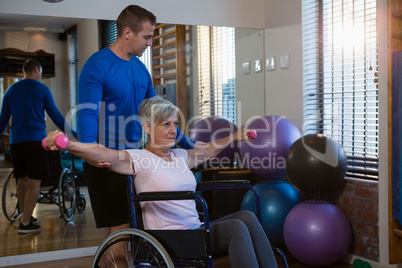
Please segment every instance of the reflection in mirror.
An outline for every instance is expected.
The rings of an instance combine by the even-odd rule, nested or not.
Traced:
[[[262,64],[262,71],[251,68],[250,73],[243,73],[242,63],[264,59],[264,37],[263,30],[238,28],[195,26],[166,25],[157,27],[161,35],[174,29],[182,38],[173,40],[169,36],[156,37],[145,61],[148,61],[155,89],[158,93],[172,99],[184,112],[184,117],[189,124],[185,123],[184,128],[188,133],[193,125],[202,117],[210,115],[218,115],[228,118],[238,126],[244,126],[255,116],[264,115],[264,64]],[[16,48],[30,53],[39,49],[55,54],[55,77],[42,80],[51,90],[60,111],[74,123],[75,117],[72,109],[77,103],[76,96],[77,76],[86,59],[99,48],[98,35],[94,39],[93,32],[98,33],[98,22],[93,20],[77,20],[76,46],[71,46],[74,37],[65,38],[57,33],[48,31],[43,32],[15,31],[10,27],[6,30],[0,28],[0,48]],[[86,254],[91,255],[107,234],[105,229],[96,229],[88,193],[85,184],[81,181],[80,189],[86,196],[87,205],[83,214],[77,213],[69,224],[60,217],[59,207],[54,204],[39,203],[33,215],[41,221],[42,231],[33,235],[17,235],[18,224],[9,222],[4,215],[0,215],[0,234],[3,238],[0,247],[0,264],[11,261],[7,257],[18,255],[81,248],[80,252],[68,253],[82,256]],[[2,190],[5,178],[11,169],[11,163],[0,158],[0,190]],[[7,77],[1,77],[1,95],[13,81]],[[48,123],[47,132],[55,129],[54,124]],[[165,44],[174,42],[176,46],[165,46]],[[69,54],[75,49],[75,54]],[[76,71],[70,71],[73,66]],[[178,53],[183,49],[185,53]],[[72,62],[71,56],[75,57]]]

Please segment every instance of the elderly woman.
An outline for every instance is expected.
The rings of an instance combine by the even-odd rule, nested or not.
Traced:
[[[177,117],[178,109],[171,103],[157,96],[143,101],[140,106],[139,115],[143,128],[148,136],[148,142],[145,149],[137,150],[116,151],[99,145],[70,142],[66,149],[72,153],[87,160],[91,164],[100,167],[107,167],[118,173],[129,175],[135,175],[134,181],[137,192],[158,191],[195,191],[196,181],[190,169],[198,165],[207,159],[215,156],[233,141],[239,141],[250,140],[247,129],[241,129],[228,137],[205,144],[201,147],[187,150],[181,149],[171,149],[175,144],[175,140],[178,121]],[[210,223],[211,237],[211,246],[213,257],[228,253],[232,267],[244,268],[261,267],[277,267],[276,261],[268,239],[256,216],[251,211],[240,211],[214,221]],[[200,228],[202,224],[199,219],[194,200],[142,202],[142,209],[145,229],[193,229]],[[55,144],[55,138],[63,133],[56,131],[49,134],[45,144],[52,150],[59,150]]]

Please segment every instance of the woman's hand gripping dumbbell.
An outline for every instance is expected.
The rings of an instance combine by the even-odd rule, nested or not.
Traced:
[[[69,138],[64,135],[60,135],[56,137],[54,141],[55,146],[59,149],[66,149],[69,144]],[[47,150],[51,150],[46,144],[46,138],[48,137],[45,137],[42,141],[42,147]]]
[[[253,129],[252,129],[248,131],[247,136],[252,139],[256,139],[257,137],[257,132]]]

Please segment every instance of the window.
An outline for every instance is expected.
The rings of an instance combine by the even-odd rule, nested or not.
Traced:
[[[223,117],[236,124],[236,107],[235,84],[235,29],[232,27],[221,27],[197,26],[198,38],[198,51],[199,85],[199,98],[200,116],[203,117],[214,115]]]
[[[98,20],[99,36],[99,47],[100,49],[111,46],[112,45],[116,38],[117,34],[116,25],[116,21],[104,20]]]
[[[303,70],[304,110],[304,134],[322,133],[332,137],[342,145],[348,157],[348,166],[347,177],[362,179],[378,180],[378,89],[376,73],[377,69],[377,13],[376,0],[303,0]]]

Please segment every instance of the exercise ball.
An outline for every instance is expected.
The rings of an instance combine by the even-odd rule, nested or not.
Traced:
[[[254,173],[265,178],[277,178],[282,177],[286,172],[286,161],[285,159],[289,148],[297,139],[301,137],[301,133],[297,126],[291,121],[283,117],[272,115],[258,117],[248,125],[247,128],[256,130],[257,134],[257,138],[252,142],[247,141],[240,144],[240,152],[243,164]]]
[[[345,177],[347,169],[347,157],[342,147],[332,138],[328,136],[320,134],[310,134],[302,137],[293,143],[288,152],[286,158],[286,169],[290,180],[301,192],[308,193],[316,192],[321,193],[327,193],[336,190],[342,183]]]
[[[301,262],[309,266],[315,266],[320,267],[332,265],[340,260],[347,252],[351,242],[351,237],[352,233],[350,224],[347,218],[340,208],[324,201],[319,202],[315,201],[313,202],[304,202],[297,205],[289,212],[285,220],[283,229],[284,241],[290,253]]]
[[[286,182],[278,180],[267,180],[255,184],[254,187],[258,190],[260,197],[262,224],[264,230],[272,246],[280,247],[280,246],[284,245],[283,232],[283,225],[289,211],[298,204],[299,198],[299,193],[293,186]],[[249,190],[244,197],[241,204],[241,210],[249,210],[256,213],[256,209],[255,196],[253,191]]]
[[[231,134],[238,130],[237,126],[228,120],[224,118],[217,116],[210,116],[201,120],[195,124],[191,131],[189,136],[192,140],[205,142],[209,142],[217,140],[226,137]],[[206,162],[206,166],[215,168],[232,166],[237,153],[239,156],[239,147],[237,143],[233,142],[222,151],[218,155],[212,159],[211,159]]]

